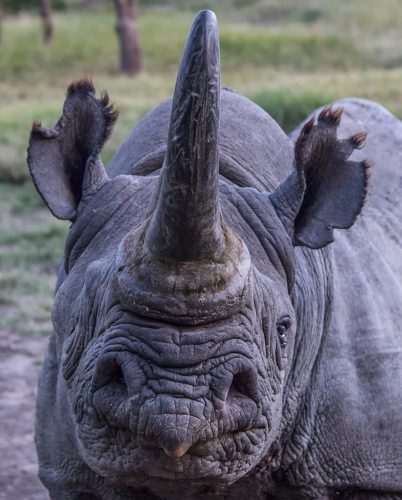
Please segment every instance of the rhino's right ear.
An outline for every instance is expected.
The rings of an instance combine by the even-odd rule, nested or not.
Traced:
[[[362,209],[366,198],[368,182],[368,168],[371,162],[348,160],[354,149],[363,147],[367,134],[362,132],[345,139],[337,139],[337,130],[343,110],[328,107],[323,109],[319,115],[316,123],[314,118],[305,124],[295,144],[295,169],[270,197],[278,215],[295,245],[306,246],[313,249],[322,248],[334,240],[334,229],[346,229],[351,227]]]
[[[109,136],[118,114],[109,103],[108,93],[103,93],[98,100],[95,95],[95,90],[90,79],[81,79],[71,84],[68,89],[62,116],[56,125],[52,128],[44,128],[38,123],[33,124],[28,151],[28,164],[33,181],[39,193],[52,213],[58,218],[71,220],[75,219],[77,206],[82,197],[99,189],[108,179],[106,172],[100,158],[99,154],[103,145]]]

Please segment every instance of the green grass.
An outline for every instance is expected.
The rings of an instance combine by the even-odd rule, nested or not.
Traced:
[[[23,79],[29,79],[33,81],[53,80],[64,73],[68,69],[73,69],[78,73],[108,72],[116,69],[115,64],[111,64],[117,45],[114,34],[113,18],[110,14],[84,15],[63,13],[55,16],[55,35],[53,44],[49,47],[42,45],[39,20],[29,15],[22,15],[4,23],[4,27],[2,55],[0,59],[0,72],[3,81],[19,82]]]
[[[110,2],[98,2],[96,10],[90,12],[74,8],[55,16],[55,40],[49,48],[42,45],[39,19],[32,14],[6,18],[3,28],[3,44],[0,48],[0,202],[0,327],[22,333],[47,332],[51,327],[49,318],[54,282],[68,224],[55,220],[48,212],[30,182],[26,161],[26,151],[32,120],[39,119],[47,126],[52,126],[61,114],[65,90],[70,81],[84,75],[91,75],[98,90],[107,89],[121,114],[113,133],[101,154],[106,165],[130,130],[148,110],[171,95],[180,56],[190,23],[195,12],[206,7],[217,11],[220,31],[222,67],[222,83],[243,93],[272,115],[289,132],[315,108],[345,96],[360,96],[378,101],[398,116],[402,116],[402,0],[340,0],[336,2],[325,0],[171,0],[141,0],[140,31],[145,60],[145,72],[134,79],[118,74],[118,46],[114,28],[114,15],[107,6]]]
[[[29,184],[18,186],[2,183],[0,187],[0,328],[24,334],[41,333],[47,333],[51,330],[50,310],[55,279],[66,235],[67,225],[54,220],[43,207],[42,201]]]
[[[98,74],[116,74],[118,70],[117,43],[114,28],[115,19],[112,13],[73,13],[55,15],[55,36],[53,44],[49,47],[42,44],[38,20],[27,15],[22,15],[5,22],[4,29],[2,55],[0,59],[0,72],[2,81],[19,82],[26,79],[32,82],[43,82],[45,77],[49,82],[59,81],[61,75]],[[341,37],[334,33],[311,32],[307,30],[284,29],[278,32],[273,32],[265,28],[241,24],[229,24],[221,23],[220,34],[223,68],[234,69],[241,67],[265,66],[279,68],[314,70],[330,68],[346,68],[369,64],[369,58],[360,54],[352,41]],[[140,24],[141,37],[147,71],[158,72],[176,69],[192,16],[186,12],[163,11],[157,14],[143,14]]]
[[[341,39],[335,35],[327,35],[304,33],[271,33],[265,29],[260,28],[252,30],[248,27],[229,30],[222,29],[220,38],[222,57],[222,67],[230,70],[240,66],[252,72],[252,67],[273,67],[277,70],[306,71],[318,72],[329,68],[336,69],[343,69],[361,67],[370,64],[368,58],[362,57],[350,41]]]
[[[284,88],[271,91],[262,91],[255,94],[248,95],[249,98],[256,103],[271,115],[276,121],[282,125],[283,129],[287,132],[291,132],[304,119],[308,116],[311,111],[321,106],[328,104],[334,100],[332,96],[321,93],[316,93],[307,91],[303,92],[298,92],[291,88]]]

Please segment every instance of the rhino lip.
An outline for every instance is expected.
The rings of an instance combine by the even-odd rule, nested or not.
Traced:
[[[232,432],[228,432],[210,440],[203,441],[199,441],[189,448],[188,453],[193,456],[200,457],[204,457],[213,454],[214,449],[219,446],[225,449],[226,459],[228,460],[232,460],[236,459],[236,455],[239,451],[235,445],[236,440],[240,446],[242,451],[247,454],[253,454],[253,449],[260,447],[265,435],[265,429],[260,427],[247,430],[239,430]]]
[[[215,455],[218,448],[224,450],[227,461],[236,460],[236,455],[240,450],[244,453],[253,455],[257,448],[260,448],[266,438],[267,428],[262,426],[255,427],[245,430],[240,429],[226,432],[210,439],[201,439],[195,443],[183,452],[174,456],[174,453],[169,453],[154,442],[141,442],[141,449],[145,451],[164,453],[170,457],[175,462],[180,462],[182,458],[187,456],[192,457],[203,458]]]
[[[137,448],[148,452],[156,453],[169,457],[169,460],[178,461],[183,458],[188,457],[193,457],[204,458],[219,455],[219,450],[223,450],[225,457],[225,461],[235,460],[237,454],[241,451],[247,454],[254,454],[255,448],[259,448],[265,440],[270,427],[269,424],[261,414],[250,426],[241,421],[233,422],[229,425],[222,425],[224,427],[218,435],[212,432],[207,432],[207,434],[192,443],[186,440],[172,441],[168,440],[160,441],[151,440],[138,431],[137,424],[132,428],[128,422],[113,422],[109,420],[109,426],[124,432],[130,440],[136,442]],[[217,420],[214,424],[218,425]]]
[[[267,428],[257,427],[244,431],[228,432],[210,440],[199,441],[190,447],[184,455],[176,458],[166,455],[156,443],[145,443],[136,449],[147,465],[139,471],[136,467],[132,470],[107,472],[103,470],[103,475],[128,484],[135,484],[139,477],[146,482],[152,478],[177,482],[190,480],[213,484],[218,477],[220,482],[225,480],[221,473],[216,474],[213,464],[219,462],[226,464],[244,463],[244,455],[248,455],[253,462],[265,447],[267,435]],[[206,461],[209,465],[211,473],[205,476],[205,470],[201,475],[197,469]],[[229,482],[233,480],[228,477]],[[196,467],[194,470],[191,464]]]

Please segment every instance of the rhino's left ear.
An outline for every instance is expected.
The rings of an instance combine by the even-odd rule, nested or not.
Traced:
[[[90,79],[82,79],[71,84],[68,89],[62,116],[56,125],[52,128],[44,128],[38,123],[33,124],[28,151],[28,164],[33,181],[39,193],[52,213],[59,219],[75,220],[76,210],[81,197],[97,190],[108,178],[99,154],[104,143],[107,139],[117,118],[117,113],[109,103],[108,94],[102,93],[100,100],[96,98],[94,88]]]
[[[270,197],[280,218],[293,240],[294,245],[306,246],[315,249],[321,248],[334,241],[333,228],[345,229],[352,226],[363,207],[367,193],[368,179],[368,168],[371,164],[367,160],[360,162],[348,160],[353,150],[362,148],[366,137],[366,133],[359,133],[342,140],[337,140],[337,130],[343,110],[327,107],[320,113],[316,125],[314,118],[305,124],[295,144],[295,169]]]

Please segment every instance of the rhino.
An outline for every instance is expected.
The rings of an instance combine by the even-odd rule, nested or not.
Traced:
[[[402,123],[375,102],[347,98],[315,113],[289,138],[266,112],[231,89],[221,89],[219,43],[216,16],[208,10],[197,14],[185,44],[173,98],[156,107],[139,122],[105,169],[99,154],[118,116],[105,92],[98,98],[90,79],[77,80],[69,86],[61,119],[52,129],[33,124],[27,159],[34,184],[54,217],[72,221],[56,286],[52,319],[54,326],[38,389],[36,435],[41,478],[52,499],[175,499],[179,498],[266,499],[402,499],[402,275],[401,170]],[[368,198],[369,160],[375,161]]]

